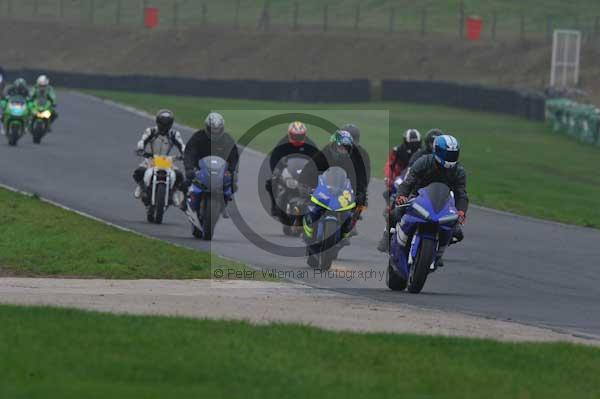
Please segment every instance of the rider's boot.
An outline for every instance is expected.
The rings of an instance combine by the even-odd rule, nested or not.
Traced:
[[[134,197],[137,199],[140,199],[142,194],[142,190],[141,185],[138,184],[135,189],[134,193]]]
[[[173,205],[175,205],[177,207],[182,208],[183,201],[184,203],[185,201],[185,196],[182,191],[178,190],[175,190],[173,193],[172,197]]]
[[[443,256],[447,246],[440,246],[436,254],[435,263],[435,268],[437,268],[444,267]]]
[[[227,206],[228,208],[229,201],[226,201],[222,210],[222,217],[225,219],[229,219],[230,217]]]
[[[389,250],[389,246],[390,236],[387,230],[386,229],[383,233],[382,237],[379,242],[377,248],[378,251],[383,252],[388,252]]]

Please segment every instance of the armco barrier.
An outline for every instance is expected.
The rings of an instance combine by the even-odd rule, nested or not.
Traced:
[[[349,80],[288,81],[232,80],[195,79],[188,78],[135,75],[110,75],[24,69],[7,71],[7,78],[23,77],[32,82],[42,73],[49,75],[54,85],[67,88],[90,89],[98,89],[170,95],[178,95],[280,101],[317,102],[366,102],[371,100],[371,84],[367,79]],[[444,105],[461,108],[509,114],[543,122],[545,114],[545,97],[537,93],[505,88],[437,81],[383,80],[382,85],[382,99],[388,101],[401,101],[414,103]]]
[[[7,71],[8,78],[23,77],[32,83],[41,73],[50,75],[53,85],[67,88],[96,89],[150,93],[170,95],[181,95],[228,98],[282,101],[317,102],[363,102],[370,101],[371,95],[370,83],[367,79],[357,80],[279,81],[197,79],[173,77],[161,77],[138,75],[105,75],[28,69]]]
[[[509,114],[533,120],[544,121],[545,98],[542,94],[505,88],[492,87],[480,85],[438,81],[383,80],[382,85],[382,99],[386,101],[400,101],[425,104],[443,105],[476,110]]]

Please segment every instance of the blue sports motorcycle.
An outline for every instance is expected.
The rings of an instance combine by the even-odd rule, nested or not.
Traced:
[[[433,183],[418,191],[418,196],[402,207],[407,209],[402,219],[392,231],[389,262],[386,275],[386,282],[388,287],[393,290],[403,290],[407,288],[410,293],[419,293],[423,288],[429,273],[435,269],[436,256],[440,247],[448,245],[458,222],[458,216],[454,199],[448,186],[442,183]]]
[[[318,207],[319,218],[311,225],[304,224],[304,232],[308,243],[307,248],[308,262],[309,266],[323,270],[329,270],[340,248],[336,245],[342,240],[342,226],[346,223],[351,223],[352,211],[356,206],[355,193],[344,169],[340,167],[331,167],[318,177],[318,183],[310,198],[311,202]]]
[[[215,226],[225,206],[225,203],[232,199],[233,191],[232,178],[228,172],[228,165],[226,161],[220,157],[216,156],[208,156],[200,159],[196,174],[188,193],[188,205],[186,213],[192,225],[192,233],[194,237],[206,240],[211,240],[213,236]]]

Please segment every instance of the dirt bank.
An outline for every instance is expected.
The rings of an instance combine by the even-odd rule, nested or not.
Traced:
[[[260,33],[203,29],[175,31],[162,30],[152,31],[60,25],[49,23],[36,23],[0,21],[0,65],[7,67],[32,67],[71,71],[127,74],[136,73],[204,78],[321,79],[369,78],[374,80],[394,78],[405,79],[430,79],[477,82],[502,85],[541,88],[548,82],[551,47],[545,40],[497,42],[486,41],[478,43],[461,42],[455,36],[431,35],[424,38],[403,34],[369,34],[357,35],[350,33]],[[590,43],[585,44],[582,54],[581,86],[592,93],[600,85],[600,57],[600,48]]]
[[[505,341],[564,341],[599,345],[600,341],[584,339],[540,328],[501,321],[382,302],[358,296],[351,296],[291,283],[268,283],[255,281],[163,280],[96,280],[0,278],[0,303],[7,303],[27,305],[52,305],[121,313],[175,315],[203,318],[230,319],[243,319],[256,323],[289,322],[301,323],[328,329],[370,332],[392,332],[488,338]]]

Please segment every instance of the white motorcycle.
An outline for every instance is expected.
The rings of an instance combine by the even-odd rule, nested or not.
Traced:
[[[182,192],[174,189],[176,178],[174,163],[174,157],[149,154],[145,152],[144,156],[146,169],[143,180],[147,189],[145,203],[148,223],[162,224],[164,214],[171,204],[178,206],[182,203],[184,197]]]

